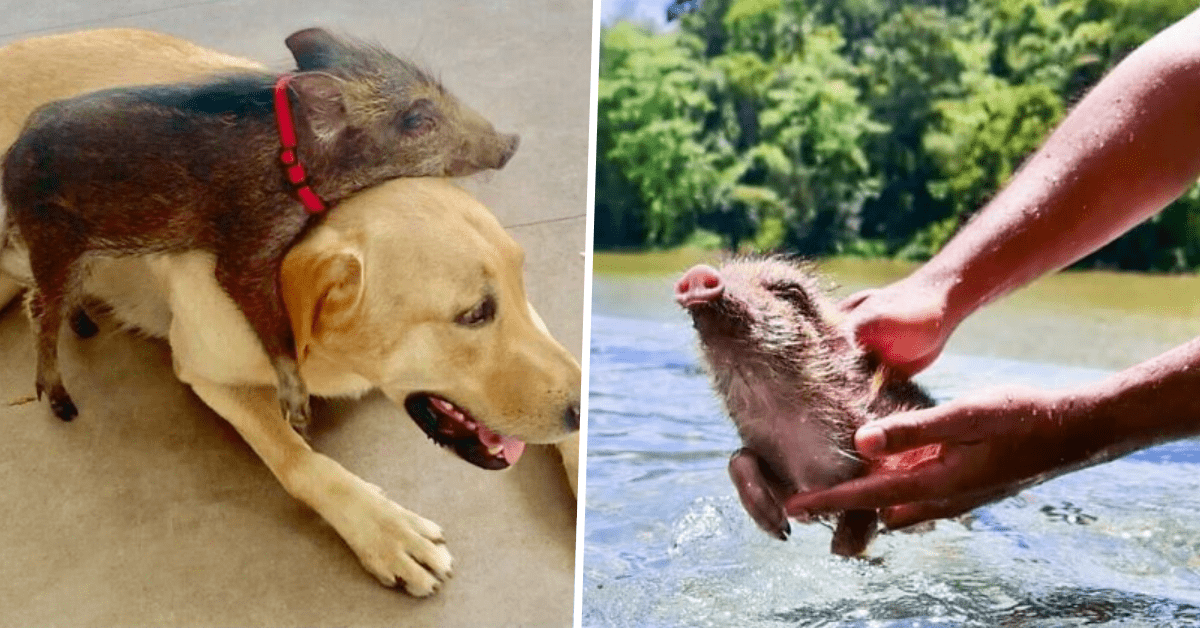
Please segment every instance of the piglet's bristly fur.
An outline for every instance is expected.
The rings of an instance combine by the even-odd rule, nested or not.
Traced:
[[[280,144],[272,96],[277,74],[243,71],[190,83],[107,89],[48,104],[34,112],[4,159],[3,193],[11,229],[28,247],[35,284],[30,296],[38,349],[37,392],[46,393],[57,416],[72,419],[78,412],[62,384],[57,365],[57,338],[63,319],[81,300],[76,286],[88,253],[129,255],[202,249],[215,253],[217,280],[247,316],[279,375],[280,401],[286,416],[298,427],[308,422],[308,403],[276,278],[283,256],[313,219],[295,198],[279,159]],[[342,38],[316,28],[297,32],[285,40],[298,66],[287,88],[298,140],[297,152],[313,190],[329,205],[359,190],[396,177],[465,175],[506,164],[516,150],[518,137],[496,132],[490,123],[458,101],[425,71],[377,46]]]

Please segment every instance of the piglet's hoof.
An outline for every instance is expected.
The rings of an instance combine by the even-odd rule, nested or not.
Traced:
[[[780,540],[787,540],[791,530],[784,508],[775,495],[769,481],[763,473],[763,465],[758,455],[748,448],[742,448],[733,454],[730,460],[728,469],[744,508],[761,529]]]
[[[281,410],[285,418],[294,430],[303,437],[306,441],[309,440],[309,426],[311,422],[311,408],[306,396],[297,402],[292,399],[290,404],[288,399],[281,397],[280,402]]]
[[[69,396],[65,396],[60,399],[50,399],[51,408],[57,417],[64,421],[72,421],[78,414],[78,410]]]
[[[51,386],[47,396],[52,410],[57,417],[64,421],[70,421],[78,415],[78,410],[70,396],[60,384],[56,386]],[[40,382],[37,386],[37,397],[41,399],[46,389]]]
[[[831,553],[841,556],[854,557],[862,555],[876,534],[878,518],[876,510],[851,510],[839,515],[831,544]]]

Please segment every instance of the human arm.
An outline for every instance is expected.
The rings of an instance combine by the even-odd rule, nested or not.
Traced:
[[[855,447],[865,457],[881,465],[869,475],[825,490],[794,496],[785,505],[791,515],[858,509],[878,509],[885,524],[895,529],[927,520],[954,516],[1062,474],[1113,459],[1153,444],[1200,434],[1200,341],[1199,337],[1160,356],[1095,383],[1057,392],[1028,389],[987,390],[929,409],[896,414],[871,423],[856,432]],[[935,443],[942,447],[939,455],[910,467],[885,462],[903,452]]]
[[[883,362],[910,376],[932,363],[957,325],[974,311],[1049,272],[1060,269],[1101,247],[1159,210],[1194,183],[1200,171],[1200,17],[1199,10],[1148,41],[1115,67],[1073,110],[1003,190],[932,259],[904,280],[883,288],[855,295],[846,301],[847,325],[861,345],[877,353]]]

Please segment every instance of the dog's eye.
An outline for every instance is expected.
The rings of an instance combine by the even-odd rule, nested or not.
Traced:
[[[470,310],[459,315],[456,319],[456,323],[465,326],[473,327],[482,325],[492,321],[495,317],[496,311],[496,303],[494,297],[489,295],[478,304]]]

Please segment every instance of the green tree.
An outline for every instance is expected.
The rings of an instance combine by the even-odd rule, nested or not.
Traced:
[[[678,3],[687,10],[676,32],[660,33],[622,23],[602,34],[598,124],[596,246],[675,246],[702,229],[720,234],[727,246],[765,250],[783,247],[810,255],[852,251],[923,259],[939,249],[960,224],[1003,187],[1076,99],[1129,51],[1194,8],[1192,0],[707,0]],[[1153,219],[1089,258],[1082,264],[1178,271],[1200,267],[1200,191],[1198,187]]]
[[[733,0],[715,28],[715,16],[706,15],[684,25],[721,35],[722,53],[708,59],[720,89],[711,98],[718,105],[707,129],[720,145],[734,148],[733,158],[722,170],[728,192],[702,221],[703,226],[725,230],[733,247],[747,237],[759,251],[785,246],[810,253],[830,253],[856,238],[862,203],[879,189],[863,147],[868,138],[885,130],[871,119],[852,83],[858,72],[840,53],[845,43],[835,27],[816,23],[802,2],[773,0]]]
[[[882,133],[886,127],[872,120],[866,107],[860,102],[858,90],[850,83],[855,69],[837,53],[843,43],[839,33],[831,26],[814,26],[806,20],[803,27],[804,45],[796,55],[779,64],[762,93],[758,109],[759,127],[757,140],[743,155],[746,170],[740,181],[743,186],[760,186],[770,189],[779,204],[762,217],[781,221],[785,229],[782,237],[789,248],[808,254],[835,253],[858,237],[863,204],[879,192],[879,179],[874,175],[864,147],[870,139]],[[776,242],[762,241],[760,247],[771,249]]]
[[[938,174],[938,164],[924,146],[924,137],[940,117],[935,103],[963,97],[965,90],[960,80],[964,69],[959,36],[964,29],[961,18],[950,14],[942,7],[903,6],[879,25],[861,47],[862,89],[873,118],[887,125],[890,132],[874,137],[867,151],[882,176],[882,188],[878,197],[867,202],[863,211],[861,237],[883,241],[892,252],[909,241],[917,231],[934,221],[946,218],[953,210],[946,198],[934,198],[927,183]]]
[[[629,237],[634,228],[642,230],[640,243],[669,245],[679,243],[694,229],[696,212],[713,204],[713,197],[721,193],[713,167],[720,155],[702,133],[705,117],[713,108],[705,87],[712,79],[702,63],[675,40],[683,35],[654,35],[634,25],[622,23],[604,32],[601,59],[603,81],[599,84],[599,116],[597,124],[597,214],[605,213],[603,229],[598,221],[596,231],[608,241]],[[639,205],[642,213],[635,218],[628,214]]]

